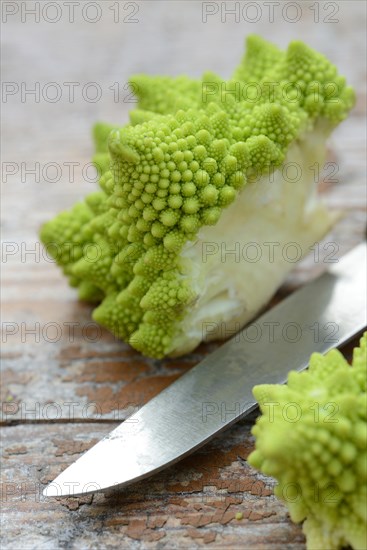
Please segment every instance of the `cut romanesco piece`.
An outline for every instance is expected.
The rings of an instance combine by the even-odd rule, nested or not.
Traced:
[[[284,251],[290,242],[296,243],[299,258],[306,254],[310,246],[325,235],[337,218],[336,213],[329,213],[317,198],[314,167],[324,162],[326,139],[334,127],[346,117],[354,102],[354,93],[326,58],[300,42],[292,42],[285,53],[257,36],[250,36],[247,42],[247,53],[228,82],[209,72],[200,79],[138,75],[130,79],[138,100],[137,108],[131,112],[131,123],[122,128],[99,124],[94,132],[97,151],[94,161],[101,171],[100,194],[89,196],[83,204],[45,224],[41,232],[42,241],[56,251],[54,255],[73,285],[78,286],[81,298],[103,299],[93,315],[97,321],[146,355],[156,357],[181,355],[192,350],[204,339],[224,337],[223,326],[229,324],[238,330],[266,304],[294,264]],[[64,244],[69,241],[73,243],[79,253],[67,256]],[[247,259],[247,245],[255,247],[258,257]],[[205,328],[209,322],[219,328],[207,334]],[[248,85],[255,82],[257,93],[248,93]],[[275,257],[268,245],[276,248]]]
[[[288,385],[261,385],[254,388],[253,392],[263,414],[258,419],[252,431],[256,438],[256,450],[249,455],[248,462],[267,475],[275,477],[278,482],[274,492],[281,499],[285,501],[293,521],[298,522],[304,520],[303,529],[307,538],[307,549],[312,550],[337,549],[350,545],[356,550],[365,550],[367,540],[367,333],[365,333],[358,348],[354,350],[352,368],[338,350],[332,350],[324,356],[318,353],[312,354],[308,372],[291,372],[288,377]]]

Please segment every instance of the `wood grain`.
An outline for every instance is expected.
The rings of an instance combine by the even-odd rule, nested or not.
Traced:
[[[233,44],[233,60],[240,58],[244,35],[255,31],[284,46],[293,37],[302,38],[331,57],[358,91],[358,103],[351,117],[338,129],[330,144],[329,159],[338,165],[338,183],[332,185],[325,179],[320,189],[329,208],[344,211],[344,218],[320,245],[321,255],[317,264],[311,254],[296,268],[273,300],[273,304],[324,269],[325,243],[337,243],[339,257],[364,238],[366,221],[365,196],[365,105],[363,52],[365,12],[362,2],[339,2],[339,22],[331,25],[313,23],[305,1],[301,20],[295,26],[279,19],[272,24],[263,17],[256,26],[213,18],[204,25],[201,20],[201,2],[139,2],[139,24],[113,24],[108,9],[110,2],[104,2],[103,20],[91,26],[77,16],[73,25],[63,19],[56,25],[11,17],[3,30],[5,80],[18,83],[51,82],[98,82],[105,93],[99,103],[88,103],[78,96],[74,103],[62,100],[57,103],[21,101],[19,96],[11,97],[4,108],[4,162],[14,162],[20,170],[3,181],[3,240],[15,248],[2,259],[2,383],[1,387],[3,472],[1,489],[3,549],[109,548],[161,549],[201,548],[304,549],[301,527],[290,522],[285,506],[272,496],[273,481],[247,466],[246,458],[254,446],[250,432],[256,413],[190,457],[150,479],[121,491],[80,498],[45,500],[41,495],[42,488],[83,452],[130,414],[212,351],[218,343],[202,345],[195,352],[178,360],[153,361],[145,358],[90,322],[91,306],[78,301],[53,263],[45,258],[37,240],[41,223],[94,189],[94,184],[82,178],[82,168],[90,159],[89,127],[97,118],[125,122],[131,105],[112,101],[108,87],[117,81],[122,85],[133,71],[199,74],[208,67],[227,77],[230,72],[223,44]],[[41,171],[48,162],[79,162],[74,183],[63,168],[60,180],[51,184]],[[22,161],[28,169],[38,161],[41,167],[40,182],[29,173],[23,180]],[[243,513],[243,520],[234,519],[237,512]]]
[[[110,548],[152,548],[161,539],[164,548],[196,548],[204,544],[219,548],[241,546],[240,541],[246,539],[246,548],[259,548],[259,540],[280,546],[286,542],[288,548],[298,548],[304,541],[299,529],[288,521],[286,509],[272,495],[273,481],[258,474],[246,464],[246,458],[254,445],[250,431],[254,417],[250,420],[242,421],[227,433],[187,459],[150,479],[123,490],[85,497],[52,500],[42,497],[41,492],[44,485],[116,424],[92,423],[87,425],[77,422],[68,425],[67,432],[57,424],[43,425],[39,423],[14,426],[5,430],[3,441],[3,465],[2,502],[7,527],[3,544],[9,548],[19,548],[19,540],[25,542],[19,518],[20,514],[34,548],[78,548],[93,545]],[[238,521],[234,515],[240,511],[244,518]],[[133,541],[140,541],[134,546]]]

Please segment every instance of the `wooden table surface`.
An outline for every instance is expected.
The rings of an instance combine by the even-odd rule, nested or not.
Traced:
[[[338,257],[363,239],[366,221],[365,200],[365,37],[365,2],[320,2],[319,22],[315,21],[314,2],[299,2],[300,20],[292,24],[293,12],[275,11],[274,21],[270,23],[266,6],[260,2],[260,19],[254,24],[252,11],[236,22],[232,16],[221,22],[220,3],[210,3],[220,11],[202,21],[202,2],[101,2],[87,9],[83,0],[76,7],[73,22],[63,1],[40,12],[40,23],[20,5],[34,9],[35,2],[4,2],[7,11],[3,29],[3,76],[8,94],[3,103],[3,232],[2,281],[3,287],[2,334],[2,548],[14,549],[101,548],[189,548],[304,549],[301,527],[291,523],[285,507],[272,496],[274,481],[249,467],[246,460],[254,445],[250,431],[257,413],[252,415],[185,460],[150,479],[122,491],[78,498],[45,500],[41,495],[42,488],[83,452],[128,415],[193,366],[218,345],[213,342],[178,360],[153,361],[145,358],[91,323],[91,306],[79,302],[56,267],[42,253],[37,234],[41,223],[94,189],[93,174],[87,170],[92,149],[88,130],[96,119],[125,123],[130,107],[125,84],[130,73],[139,72],[198,75],[209,68],[227,77],[241,55],[244,36],[255,31],[283,46],[292,38],[301,38],[332,58],[358,92],[358,103],[349,119],[335,132],[330,144],[329,158],[338,165],[336,184],[323,183],[322,192],[331,209],[343,208],[345,216],[324,242],[338,243]],[[320,263],[308,256],[289,277],[275,298],[275,302],[325,268],[322,253]],[[61,90],[61,97],[55,103],[49,99]],[[39,97],[25,92],[38,87]],[[102,92],[98,101],[90,102],[96,92]],[[74,81],[74,102],[68,94]],[[74,163],[75,177],[70,177],[70,163]],[[235,519],[236,512],[242,512],[243,520]],[[331,16],[330,4],[338,13]]]

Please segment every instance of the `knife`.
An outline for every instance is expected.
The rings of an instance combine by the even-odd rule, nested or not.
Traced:
[[[216,435],[242,418],[257,406],[251,391],[256,384],[285,383],[290,370],[300,371],[306,368],[312,351],[324,353],[331,348],[344,343],[361,331],[366,325],[366,243],[362,243],[336,263],[324,274],[295,292],[219,348],[136,412],[83,455],[44,489],[43,496],[65,496],[86,494],[118,486],[122,487],[147,477],[173,464],[202,446]]]

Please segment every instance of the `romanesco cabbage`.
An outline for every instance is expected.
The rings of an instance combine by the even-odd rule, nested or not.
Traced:
[[[307,549],[312,550],[333,550],[350,545],[357,550],[365,550],[367,541],[367,367],[367,333],[365,333],[358,348],[354,350],[352,368],[338,350],[332,350],[324,356],[315,352],[311,357],[309,370],[305,372],[291,372],[288,377],[288,385],[261,385],[254,388],[253,392],[263,414],[258,419],[252,431],[256,438],[256,449],[248,457],[249,463],[267,475],[275,477],[278,482],[274,492],[281,499],[285,501],[293,521],[298,522],[304,520],[303,529],[307,538]]]
[[[70,284],[79,288],[79,298],[101,303],[93,312],[94,319],[146,355],[158,358],[183,354],[194,349],[206,336],[204,328],[208,322],[219,328],[210,331],[210,339],[225,336],[221,328],[228,322],[239,329],[265,305],[294,264],[282,253],[274,258],[265,252],[265,244],[276,243],[279,251],[292,240],[305,255],[309,247],[329,230],[337,216],[328,212],[318,199],[311,165],[323,164],[326,138],[334,127],[346,117],[354,102],[354,92],[328,60],[299,41],[292,42],[285,53],[256,35],[247,39],[247,52],[229,82],[212,73],[205,73],[202,79],[139,75],[130,79],[138,100],[137,108],[131,112],[130,123],[121,128],[99,123],[94,132],[97,151],[94,161],[101,168],[100,190],[42,227],[41,238],[69,278]],[[229,251],[252,242],[261,248],[257,261],[248,261]],[[299,174],[298,180],[287,177],[284,167],[294,166]]]

